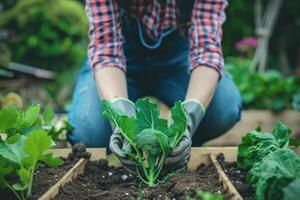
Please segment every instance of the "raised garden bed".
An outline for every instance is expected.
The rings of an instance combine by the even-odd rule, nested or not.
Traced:
[[[272,131],[273,128],[277,121],[280,121],[287,125],[292,131],[293,129],[292,136],[294,138],[300,138],[300,112],[292,110],[286,110],[279,113],[274,113],[270,111],[266,110],[246,110],[241,113],[241,119],[235,126],[235,127],[230,130],[222,136],[210,141],[205,145],[210,146],[237,146],[240,142],[242,137],[246,135],[250,131],[254,129],[259,126],[266,131]]]
[[[71,168],[68,162],[63,167],[57,168],[46,169],[45,172],[50,173],[43,179],[39,178],[37,187],[42,189],[38,192],[30,199],[48,200],[53,199],[63,200],[74,199],[129,199],[132,197],[136,198],[143,193],[142,199],[183,199],[188,195],[194,195],[198,189],[223,194],[225,199],[241,200],[253,199],[253,192],[244,181],[242,172],[235,167],[235,163],[237,154],[237,147],[201,147],[199,148],[192,148],[188,171],[177,174],[164,183],[152,188],[142,187],[139,180],[119,166],[119,162],[111,161],[107,162],[105,159],[106,149],[87,149],[91,154],[90,162],[85,159],[81,159],[75,162]],[[67,156],[71,149],[51,149],[53,153],[60,156]],[[60,179],[54,175],[56,179],[56,183],[51,185],[45,186],[46,183],[53,180],[53,175],[59,168]],[[5,196],[5,199],[13,199],[13,196]],[[295,149],[296,153],[300,155],[300,149]],[[221,158],[216,156],[220,154],[224,156]],[[65,169],[69,166],[69,170]],[[43,167],[40,171],[44,170]]]
[[[105,149],[88,149],[92,154],[91,158],[89,162],[85,162],[81,160],[67,174],[62,179],[40,198],[41,200],[56,199],[130,199],[130,197],[137,198],[143,191],[143,199],[183,199],[188,195],[194,195],[198,189],[223,194],[225,199],[242,199],[217,162],[215,154],[222,152],[232,151],[232,148],[193,148],[191,154],[191,159],[188,172],[179,173],[174,176],[164,183],[152,188],[147,187],[143,188],[139,180],[132,175],[125,171],[122,167],[114,166],[104,160]],[[66,155],[69,149],[54,149],[53,152],[58,155]],[[78,177],[72,180],[69,184],[65,183],[78,175]],[[82,192],[84,187],[84,192]]]
[[[128,173],[121,167],[109,166],[107,161],[103,160],[93,161],[88,162],[85,167],[84,174],[79,176],[69,184],[68,184],[61,188],[60,192],[54,199],[114,199],[127,199],[140,197],[143,199],[184,199],[188,195],[194,195],[198,189],[211,192],[223,194],[225,199],[241,199],[235,189],[226,176],[217,162],[214,155],[204,150],[206,149],[198,148],[200,149],[193,149],[190,156],[200,158],[201,164],[191,161],[189,166],[190,170],[186,172],[179,173],[172,177],[166,182],[155,187],[148,188],[141,185],[139,180],[133,175]],[[84,193],[80,190],[83,186],[86,192]],[[195,169],[193,166],[200,165]],[[198,152],[204,152],[201,154]]]

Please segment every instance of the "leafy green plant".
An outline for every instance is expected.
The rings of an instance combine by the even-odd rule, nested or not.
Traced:
[[[201,200],[221,200],[225,199],[223,197],[223,195],[219,194],[215,194],[211,192],[205,192],[201,190],[199,190],[197,191],[197,195],[200,199],[201,197]],[[195,200],[197,199],[190,196],[186,196],[185,199],[186,200]]]
[[[60,134],[64,131],[68,131],[72,129],[71,125],[66,121],[64,121],[64,126],[58,129],[56,127],[53,121],[54,117],[54,113],[53,109],[49,106],[46,107],[43,113],[40,112],[40,104],[29,106],[26,111],[20,111],[17,107],[13,106],[7,106],[0,110],[0,133],[4,134],[6,138],[17,134],[25,135],[32,130],[38,128],[42,128],[50,135],[53,140],[57,140]]]
[[[275,70],[269,70],[265,72],[261,73],[250,70],[251,60],[247,59],[235,58],[231,57],[226,59],[226,69],[232,77],[242,95],[243,105],[246,109],[268,109],[277,112],[281,111],[285,109],[291,109],[293,101],[293,96],[299,91],[300,79],[292,76],[288,77],[284,77],[281,73]]]
[[[120,131],[125,139],[132,145],[134,152],[132,153],[127,152],[130,157],[138,163],[137,172],[140,179],[149,186],[153,186],[157,183],[159,176],[164,164],[165,158],[172,149],[176,147],[183,135],[187,125],[187,121],[186,112],[179,101],[171,110],[173,123],[169,127],[167,120],[159,118],[160,113],[158,105],[148,98],[144,98],[138,100],[135,104],[137,111],[136,117],[130,117],[125,115],[120,111],[114,108],[112,104],[109,101],[103,100],[102,103],[104,110],[103,115],[113,123]]]
[[[285,199],[285,197],[294,197],[290,199],[296,199],[297,191],[291,194],[287,194],[287,191],[295,191],[295,188],[300,188],[299,180],[300,176],[300,157],[293,151],[289,147],[289,142],[292,141],[289,137],[291,130],[282,123],[278,122],[272,133],[264,133],[259,129],[250,132],[243,138],[238,148],[238,167],[242,169],[249,169],[246,179],[249,184],[255,188],[255,196],[257,200],[274,200]]]
[[[41,162],[46,164],[51,167],[63,164],[63,161],[59,158],[53,156],[53,154],[48,152],[48,149],[55,144],[48,132],[45,131],[42,126],[42,121],[49,123],[52,114],[48,107],[44,113],[43,119],[39,117],[40,108],[39,105],[33,105],[23,112],[12,106],[6,107],[0,110],[0,132],[3,136],[0,142],[0,188],[7,188],[11,190],[18,199],[22,200],[31,196],[33,184],[33,179],[34,173],[38,168]],[[13,177],[17,177],[16,181]]]
[[[248,169],[252,167],[256,163],[260,161],[267,155],[272,152],[273,152],[279,148],[283,148],[289,146],[289,137],[291,130],[285,125],[279,122],[278,122],[272,132],[273,133],[263,133],[260,127],[250,132],[243,137],[238,147],[238,151],[237,164],[239,168]]]

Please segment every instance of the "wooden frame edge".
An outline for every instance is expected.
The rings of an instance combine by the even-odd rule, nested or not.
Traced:
[[[68,170],[66,174],[48,190],[40,197],[39,196],[38,200],[50,200],[54,198],[58,195],[60,188],[70,181],[75,178],[79,175],[84,173],[85,166],[87,162],[87,160],[82,158],[69,170]]]
[[[242,196],[239,193],[225,173],[220,165],[217,160],[217,158],[215,154],[210,154],[210,159],[216,169],[218,174],[219,174],[219,178],[220,178],[223,184],[223,187],[228,190],[229,193],[235,195],[230,199],[235,200],[243,200]]]

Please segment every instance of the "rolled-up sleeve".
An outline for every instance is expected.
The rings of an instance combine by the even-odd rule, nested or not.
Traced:
[[[120,14],[120,9],[116,1],[112,0],[86,0],[86,11],[89,22],[89,39],[88,52],[89,64],[93,73],[104,67],[110,66],[114,66],[120,68],[125,71],[126,69],[126,62],[123,50],[123,38],[121,29]]]
[[[216,70],[222,75],[224,66],[224,62],[222,52],[221,42],[222,38],[222,25],[226,18],[225,13],[225,9],[228,4],[226,0],[196,0],[195,2],[194,9],[192,14],[191,25],[189,29],[189,37],[190,53],[189,57],[192,69],[202,66],[210,67]]]

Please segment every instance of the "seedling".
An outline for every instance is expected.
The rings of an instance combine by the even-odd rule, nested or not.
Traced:
[[[126,115],[117,109],[116,110],[109,101],[103,100],[102,103],[104,110],[103,115],[113,123],[118,128],[125,139],[130,143],[134,150],[133,152],[126,151],[129,157],[138,163],[137,169],[137,173],[140,179],[149,186],[154,186],[158,181],[159,176],[164,164],[165,159],[169,152],[176,147],[182,137],[187,126],[187,119],[186,112],[181,103],[182,102],[177,102],[171,110],[172,118],[172,124],[168,127],[168,121],[159,117],[160,113],[158,105],[148,98],[138,99],[135,105],[137,112],[136,117],[131,117]]]
[[[48,149],[55,144],[54,143],[50,135],[42,127],[42,120],[39,116],[40,109],[38,105],[33,105],[23,112],[14,107],[6,107],[0,110],[0,132],[6,136],[0,141],[0,188],[7,188],[11,190],[19,200],[23,200],[31,196],[32,192],[34,172],[38,169],[40,162],[46,163],[49,167],[62,165],[64,163],[60,158],[54,157],[52,153],[48,153]],[[11,177],[16,177],[19,179],[11,182]]]

